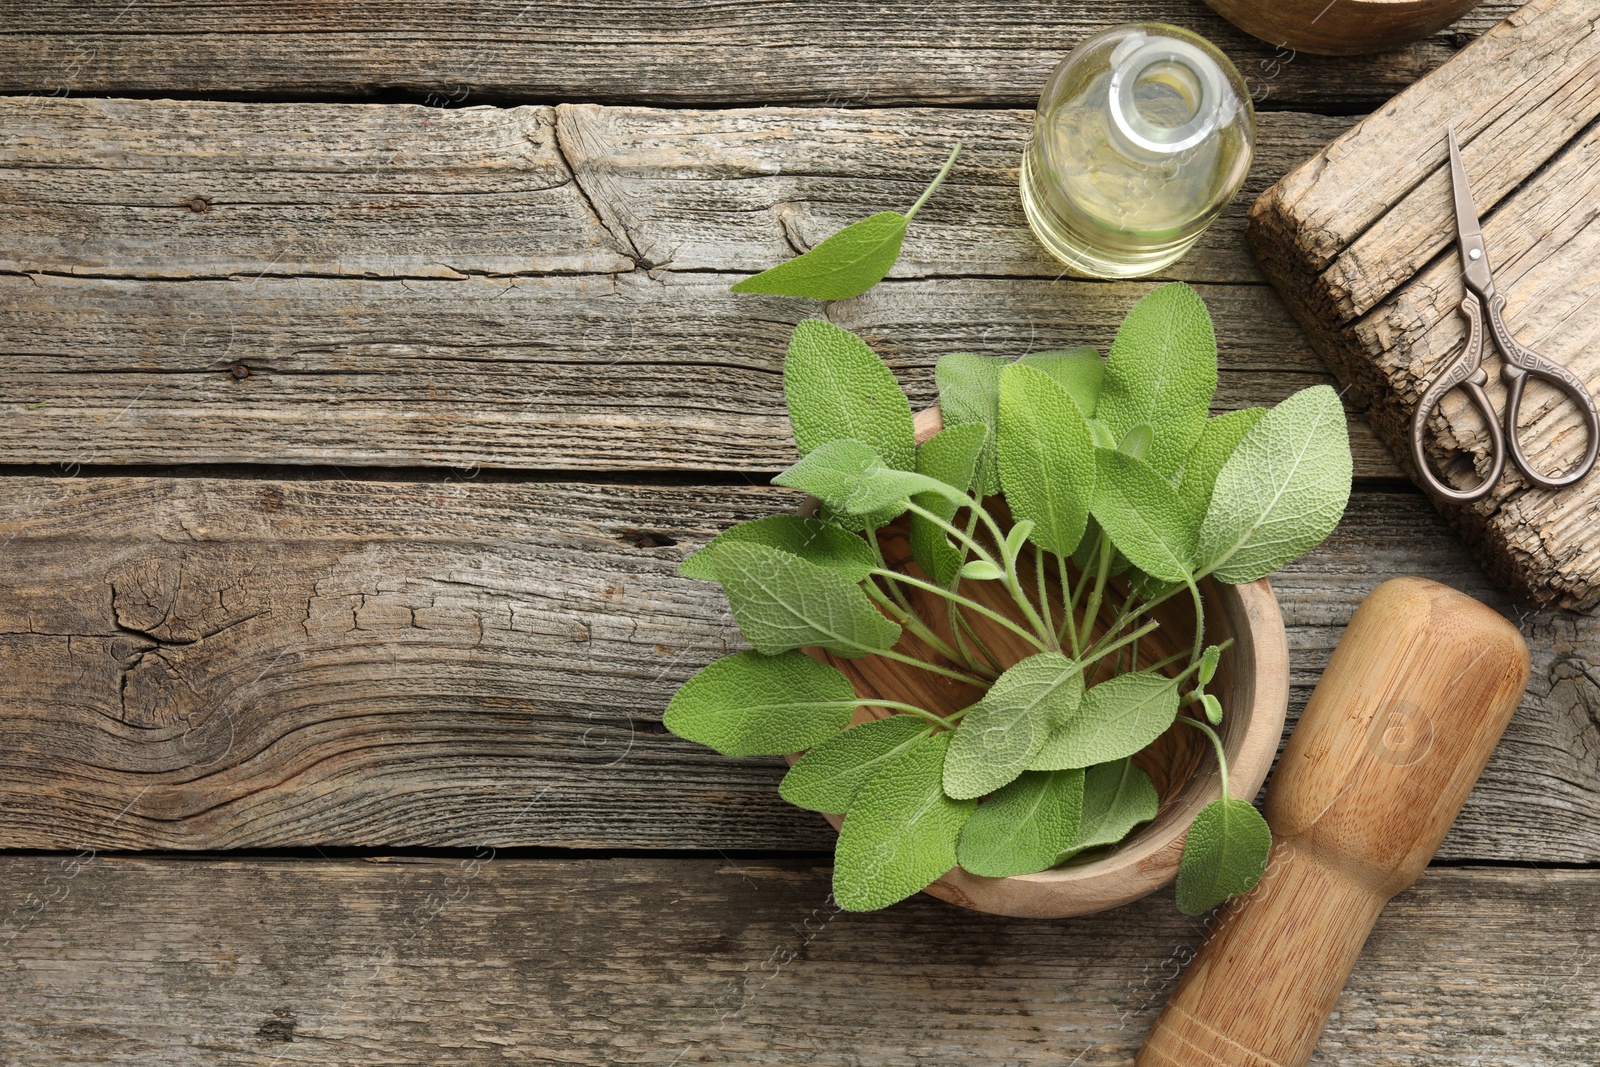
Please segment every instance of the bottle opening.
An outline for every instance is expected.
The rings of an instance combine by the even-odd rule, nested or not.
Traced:
[[[1116,128],[1124,139],[1140,150],[1161,155],[1180,153],[1203,142],[1225,119],[1227,97],[1221,72],[1206,53],[1182,40],[1156,37],[1132,37],[1113,54],[1114,65],[1109,91],[1109,109]]]

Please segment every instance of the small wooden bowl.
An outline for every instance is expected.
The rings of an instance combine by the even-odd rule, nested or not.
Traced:
[[[1239,28],[1271,44],[1313,54],[1330,55],[1354,55],[1394,50],[1437,31],[1475,7],[1481,0],[1335,0],[1330,5],[1329,0],[1206,0],[1208,5]]]
[[[1150,776],[1161,800],[1158,815],[1109,852],[1032,875],[985,879],[955,867],[925,891],[941,899],[987,913],[1024,917],[1065,917],[1102,911],[1141,898],[1175,879],[1187,828],[1200,809],[1220,795],[1220,778],[1207,741],[1195,730],[1176,724],[1134,758]],[[1266,778],[1283,732],[1288,696],[1287,643],[1281,614],[1266,580],[1235,587],[1207,580],[1201,583],[1209,644],[1233,638],[1210,688],[1226,709],[1220,732],[1229,758],[1231,796],[1252,800]],[[861,696],[907,701],[943,714],[969,706],[980,694],[975,688],[879,657],[847,659],[819,650],[811,653],[845,672]],[[1174,598],[1151,612],[1162,625],[1140,643],[1140,665],[1153,663],[1193,644],[1193,606],[1188,597]],[[975,617],[974,627],[1005,664],[1016,662],[1035,650],[1006,630]],[[879,540],[890,566],[923,576],[910,557],[904,526],[899,521],[879,532]],[[911,605],[944,639],[950,639],[941,598],[911,591]],[[1015,610],[1007,594],[990,583],[973,583],[962,592],[998,610]],[[919,443],[940,429],[938,409],[929,409],[916,418]],[[908,633],[897,647],[921,658],[937,661],[938,655]],[[1127,585],[1119,579],[1101,612],[1100,625],[1108,625]],[[1056,619],[1061,619],[1059,589],[1053,581],[1049,590]],[[881,709],[863,708],[857,721],[888,714]],[[1010,520],[998,500],[989,505],[1001,523]],[[836,829],[843,816],[829,815]],[[1031,566],[1031,547],[1023,557]]]

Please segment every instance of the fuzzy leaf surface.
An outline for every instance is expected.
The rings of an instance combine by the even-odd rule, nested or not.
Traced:
[[[810,319],[796,325],[784,363],[784,390],[797,450],[803,456],[827,441],[846,438],[866,443],[888,466],[903,470],[914,470],[914,430],[909,402],[888,367],[858,336],[822,320]]]
[[[836,846],[833,888],[835,899],[845,910],[864,911],[885,907],[922,890],[957,864],[956,851],[961,829],[974,810],[975,801],[948,798],[941,786],[942,769],[951,734],[943,731],[916,743],[858,791],[848,811]]]
[[[1000,485],[997,456],[999,385],[1000,371],[1007,363],[1003,359],[969,353],[952,353],[941,358],[936,365],[935,379],[939,394],[942,420],[946,428],[974,425],[986,426],[988,434],[979,458],[973,484],[974,493],[981,498],[999,492]]]
[[[1266,412],[1264,408],[1254,407],[1241,409],[1208,419],[1197,442],[1181,466],[1178,485],[1179,495],[1194,518],[1197,526],[1207,512],[1217,476],[1241,440]]]
[[[1000,419],[998,453],[1002,485],[1014,519],[1028,519],[1035,524],[1028,538],[1043,550],[1069,556],[1083,538],[1095,485],[1095,452],[1088,423],[1069,394],[1050,377],[1036,368],[1016,364],[1005,367],[1000,376]]]
[[[1224,798],[1210,803],[1196,816],[1189,829],[1180,864],[1176,888],[1177,904],[1188,915],[1203,914],[1230,897],[1253,888],[1263,875],[1271,846],[1271,831],[1265,819],[1247,800]]]
[[[775,515],[742,523],[726,530],[680,564],[679,574],[691,578],[716,581],[714,559],[720,548],[733,543],[757,543],[788,552],[820,566],[837,571],[853,582],[862,582],[877,563],[871,548],[863,538],[816,518],[793,515]]]
[[[757,651],[770,656],[804,646],[818,646],[851,658],[888,650],[898,641],[900,626],[880,614],[859,586],[840,574],[770,546],[746,543],[723,547],[716,557],[715,568],[741,630]]]
[[[794,651],[770,657],[746,650],[713,662],[686,681],[672,698],[664,714],[664,725],[677,736],[703,744],[727,756],[781,755],[806,749],[833,736],[848,724],[858,703],[851,682],[837,669]]]
[[[1171,678],[1152,672],[1119,674],[1086,690],[1077,713],[1053,729],[1041,748],[1027,762],[1028,769],[1043,770],[1082,768],[1131,756],[1148,745],[1173,724],[1178,708],[1178,686]]]
[[[1173,473],[1201,435],[1217,384],[1217,352],[1211,317],[1197,292],[1181,282],[1159,287],[1138,302],[1121,325],[1108,357],[1096,417],[1105,423],[1119,441],[1136,425],[1147,422],[1154,430],[1147,461],[1164,476]]]
[[[780,784],[780,795],[789,802],[805,809],[828,813],[845,813],[858,791],[919,740],[931,735],[933,729],[922,717],[900,714],[859,724],[815,745],[791,767]]]
[[[1057,652],[1039,652],[1007,669],[965,716],[954,733],[945,767],[945,790],[954,798],[976,798],[1006,785],[1027,769],[1028,759],[1049,734],[1054,725],[1073,716],[1084,693],[1080,664]]]
[[[1240,441],[1218,475],[1198,541],[1202,573],[1211,572],[1221,581],[1238,584],[1262,578],[1321,543],[1333,530],[1343,514],[1351,490],[1352,462],[1344,410],[1336,392],[1321,384],[1295,393],[1262,416]]]
[[[1031,353],[1022,357],[1017,362],[1043,371],[1063,387],[1077,404],[1085,418],[1093,417],[1101,393],[1104,363],[1098,351],[1090,346],[1071,349]]]
[[[732,292],[791,296],[823,300],[847,299],[860,295],[885,277],[896,261],[910,220],[899,212],[885,211],[846,226],[804,253],[733,285]]]
[[[1097,471],[1092,512],[1122,556],[1148,575],[1171,583],[1189,577],[1197,549],[1197,530],[1190,513],[1183,505],[1174,486],[1145,462],[1120,451],[1096,450]]]
[[[980,804],[963,828],[956,853],[961,866],[971,873],[992,878],[1035,873],[1054,865],[1059,854],[1070,847],[1077,833],[1084,793],[1084,773],[1081,769],[1051,772],[1026,772]]]
[[[1159,797],[1149,777],[1128,758],[1095,765],[1084,770],[1084,794],[1078,831],[1070,846],[1057,856],[1056,862],[1060,863],[1083,851],[1120,842],[1138,825],[1154,818],[1158,812]]]

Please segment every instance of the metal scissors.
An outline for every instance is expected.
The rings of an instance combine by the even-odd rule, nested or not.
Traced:
[[[1512,338],[1501,316],[1506,302],[1494,285],[1480,223],[1452,127],[1448,137],[1458,238],[1466,292],[1457,310],[1468,322],[1468,338],[1463,352],[1427,387],[1414,412],[1411,428],[1413,458],[1424,486],[1441,498],[1466,504],[1486,496],[1503,473],[1508,451],[1511,461],[1529,483],[1545,489],[1559,489],[1583,479],[1594,466],[1600,443],[1600,414],[1585,384],[1568,369],[1525,348]],[[1533,468],[1524,453],[1517,433],[1520,408],[1529,375],[1544,380],[1571,399],[1586,425],[1587,443],[1584,458],[1571,472],[1559,477],[1548,477]],[[1463,491],[1444,484],[1428,465],[1424,447],[1427,418],[1445,395],[1458,386],[1464,390],[1486,423],[1491,440],[1489,472],[1476,487]],[[1486,340],[1490,340],[1505,362],[1500,375],[1508,391],[1503,428],[1483,387],[1488,379],[1482,365]]]

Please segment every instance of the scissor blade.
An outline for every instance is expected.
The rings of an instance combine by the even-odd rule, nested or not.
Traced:
[[[1468,283],[1480,293],[1485,293],[1491,284],[1481,225],[1464,168],[1458,142],[1454,131],[1451,127],[1447,129],[1459,247],[1465,276]]]

